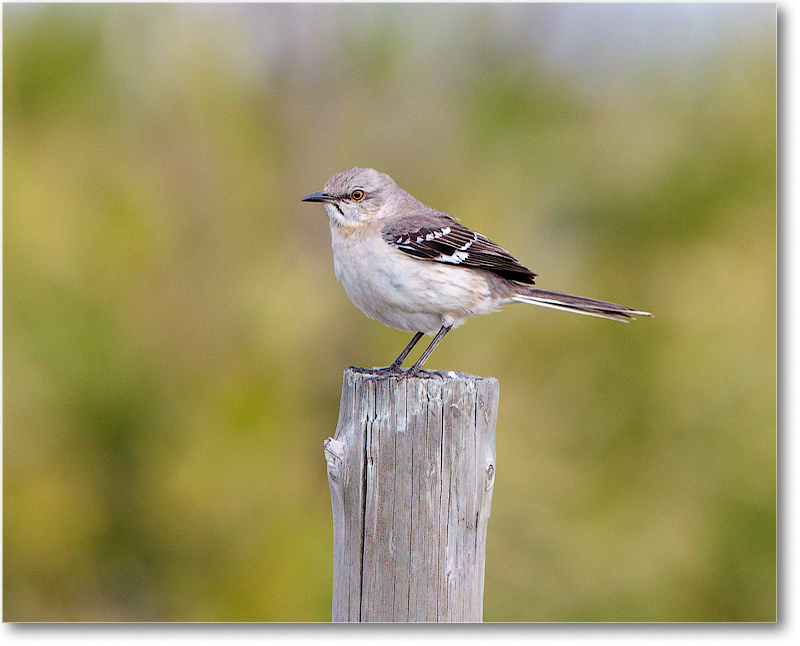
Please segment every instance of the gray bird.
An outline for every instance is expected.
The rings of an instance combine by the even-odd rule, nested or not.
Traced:
[[[416,375],[447,332],[463,323],[468,317],[490,313],[511,302],[522,302],[627,322],[632,318],[652,314],[608,302],[540,289],[533,286],[536,275],[497,244],[464,226],[451,216],[425,205],[401,188],[387,175],[370,168],[354,168],[333,176],[326,182],[323,191],[306,195],[301,201],[322,202],[329,218],[335,274],[353,303],[366,315],[396,329],[415,333],[410,343],[390,366],[381,370],[388,373]],[[409,371],[401,371],[402,362],[424,334],[434,335],[433,341]]]

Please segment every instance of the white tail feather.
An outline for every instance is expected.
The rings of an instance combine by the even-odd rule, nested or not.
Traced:
[[[530,292],[518,294],[512,298],[513,301],[522,302],[555,309],[574,312],[592,316],[627,322],[638,316],[650,317],[651,313],[635,310],[608,302],[534,288],[530,288]]]

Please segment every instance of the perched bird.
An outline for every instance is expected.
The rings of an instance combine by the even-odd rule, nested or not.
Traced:
[[[369,168],[355,168],[332,176],[321,191],[306,195],[301,201],[322,203],[329,217],[335,274],[353,303],[366,315],[396,329],[415,333],[411,341],[391,365],[381,370],[390,373],[416,374],[448,331],[462,324],[468,317],[490,313],[509,303],[522,302],[622,321],[651,314],[604,301],[539,289],[533,286],[536,275],[497,244],[462,225],[452,216],[423,204],[397,185],[389,176]],[[401,371],[402,362],[424,334],[434,335],[433,341],[409,371]]]

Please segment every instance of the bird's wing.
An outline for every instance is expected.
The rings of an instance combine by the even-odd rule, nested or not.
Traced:
[[[387,243],[412,256],[422,259],[462,266],[489,270],[507,279],[526,284],[534,284],[535,274],[521,264],[510,254],[494,242],[462,225],[453,218],[443,213],[436,212],[436,214],[416,214],[394,219],[383,226],[382,235]]]

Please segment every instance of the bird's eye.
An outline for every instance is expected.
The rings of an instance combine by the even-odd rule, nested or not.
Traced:
[[[357,189],[353,191],[352,190],[351,197],[354,201],[359,201],[363,199],[364,195],[364,191],[360,190],[361,189]]]

